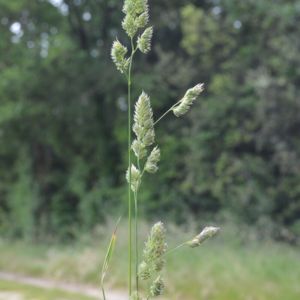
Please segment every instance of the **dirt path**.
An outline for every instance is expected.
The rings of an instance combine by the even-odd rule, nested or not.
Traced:
[[[76,293],[82,295],[97,299],[102,299],[100,295],[100,290],[96,288],[84,285],[72,284],[57,282],[45,279],[39,279],[20,275],[3,272],[0,272],[0,280],[4,280],[18,283],[32,286],[45,289],[57,289],[66,292]],[[125,294],[121,292],[107,292],[107,298],[110,300],[128,300]]]

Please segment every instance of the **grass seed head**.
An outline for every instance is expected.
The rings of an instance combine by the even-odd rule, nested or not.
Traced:
[[[201,232],[200,234],[195,237],[195,238],[188,242],[188,245],[193,248],[196,247],[197,247],[201,244],[206,240],[215,236],[220,230],[220,228],[219,227],[209,226],[210,227],[205,227]]]
[[[153,27],[151,26],[152,27],[148,27],[138,39],[137,43],[138,47],[141,52],[146,54],[147,53],[151,50],[151,44],[153,33]]]
[[[191,107],[194,102],[203,91],[204,89],[204,84],[198,84],[192,88],[188,89],[184,96],[178,105],[174,108],[173,107],[173,112],[175,115],[175,116],[179,117],[185,114],[189,111]]]

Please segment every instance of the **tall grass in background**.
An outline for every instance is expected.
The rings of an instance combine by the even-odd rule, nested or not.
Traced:
[[[199,248],[182,248],[167,258],[166,272],[168,276],[164,279],[167,287],[162,299],[183,300],[245,300],[249,299],[262,300],[298,300],[300,293],[299,279],[300,275],[300,254],[299,247],[295,247],[272,240],[261,240],[255,229],[242,226],[238,227],[234,224],[222,224],[222,235]],[[52,243],[48,244],[34,244],[23,241],[14,241],[0,240],[0,270],[32,277],[42,278],[74,284],[82,283],[94,286],[99,285],[99,265],[104,259],[106,253],[102,243],[107,237],[107,231],[115,231],[115,224],[111,220],[107,224],[97,226],[91,234],[83,235],[71,244]],[[106,279],[106,284],[108,288],[123,290],[127,285],[126,271],[127,267],[127,220],[122,220],[118,229],[118,243],[109,267],[109,275]],[[182,240],[188,240],[199,225],[192,222],[180,227],[170,223],[166,225],[168,233],[168,244],[173,248]],[[142,221],[139,225],[140,246],[148,231],[148,224]],[[11,284],[8,290],[17,291]],[[3,291],[6,284],[2,287],[0,279],[0,290]],[[39,300],[44,298],[36,296]],[[206,224],[202,220],[200,224]],[[27,297],[31,300],[35,297]],[[38,295],[42,294],[42,290]],[[44,291],[44,295],[48,293]]]

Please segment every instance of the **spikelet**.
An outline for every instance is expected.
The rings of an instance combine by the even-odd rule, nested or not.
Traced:
[[[146,0],[126,0],[124,1],[123,12],[126,14],[130,14],[134,16],[138,15],[148,10],[148,1]]]
[[[148,53],[151,49],[151,42],[153,34],[153,27],[151,26],[152,27],[148,27],[138,39],[137,43],[139,50],[143,53]]]
[[[132,164],[131,169],[131,188],[133,192],[136,192],[138,189],[140,182],[141,175],[139,170],[136,168],[134,164]],[[129,168],[126,173],[126,179],[129,183],[130,180],[129,179],[130,174],[129,173]]]
[[[199,235],[198,235],[193,239],[187,243],[191,248],[197,247],[201,244],[206,240],[215,236],[220,230],[220,228],[218,227],[210,226],[204,228]]]
[[[147,146],[153,145],[155,136],[154,129],[153,114],[150,102],[150,98],[149,97],[146,93],[142,92],[135,106],[134,122],[133,129],[137,137],[137,140],[147,147]]]
[[[143,261],[139,266],[139,278],[141,278],[143,280],[148,280],[150,277],[151,276],[150,269],[147,263]]]
[[[165,230],[164,226],[162,222],[157,222],[152,228],[144,249],[143,255],[144,261],[149,267],[151,273],[155,270],[159,270],[159,271],[163,268],[164,264],[164,262],[163,255],[164,255],[166,251],[167,245],[165,241]]]
[[[146,147],[145,146],[142,142],[138,140],[134,140],[131,147],[135,154],[138,159],[141,159],[145,157],[147,153]]]
[[[161,277],[161,275],[159,275],[155,280],[151,286],[150,289],[150,294],[152,297],[156,297],[162,295],[163,291],[165,286],[163,281]]]
[[[122,23],[122,26],[125,31],[128,35],[128,36],[132,38],[136,35],[138,28],[138,26],[136,20],[132,15],[128,14],[129,15],[126,15]]]
[[[156,173],[158,169],[158,163],[160,159],[160,151],[158,147],[156,146],[151,152],[148,158],[147,159],[145,166],[145,171],[147,171],[149,173]]]
[[[149,20],[149,13],[148,8],[145,12],[138,16],[136,20],[136,24],[139,28],[143,28],[148,24]]]
[[[160,274],[165,264],[164,255],[166,253],[167,245],[165,241],[165,233],[166,231],[162,222],[157,222],[152,228],[149,236],[145,244],[143,255],[143,261],[139,267],[139,277],[144,280],[147,280],[151,278],[156,278],[151,285],[149,291],[150,296],[154,297],[158,296],[162,294],[164,288],[164,284]]]
[[[172,109],[175,115],[175,116],[179,117],[187,113],[193,103],[204,89],[204,85],[203,84],[199,84],[189,89],[184,96],[180,102],[179,105]]]
[[[125,0],[123,8],[123,12],[125,13],[125,17],[122,23],[123,28],[130,38],[133,38],[136,34],[139,28],[144,28],[147,24],[149,20],[149,14],[148,1],[146,0]]]
[[[125,58],[125,56],[127,52],[128,51],[126,47],[121,44],[117,39],[112,45],[111,54],[112,59],[116,66],[118,70],[122,73],[126,72],[126,71],[128,68],[129,64],[129,60]]]

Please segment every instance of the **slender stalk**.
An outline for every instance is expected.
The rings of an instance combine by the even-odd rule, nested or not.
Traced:
[[[154,122],[154,126],[155,125],[160,121],[169,113],[183,100],[180,100],[176,103],[162,115]]]
[[[139,248],[138,229],[138,194],[139,190],[137,190],[135,194],[135,257],[135,271],[136,285],[137,295],[139,295],[139,281],[138,272],[139,254]],[[141,172],[140,161],[138,157],[137,161],[137,165],[140,172]],[[142,179],[142,175],[141,176],[141,177],[140,181]]]
[[[103,284],[101,287],[102,292],[103,300],[106,300],[105,290],[104,289]]]
[[[131,117],[132,119],[131,108],[131,98],[132,76],[132,72],[133,58],[137,48],[134,47],[134,43],[131,37],[131,53],[128,72],[127,76],[128,88],[128,161],[129,171],[128,194],[128,210],[129,244],[129,251],[128,255],[129,259],[128,271],[128,275],[129,297],[132,293],[132,264],[133,260],[132,253],[132,243],[133,245],[132,238],[132,205],[131,178],[131,163],[132,159],[131,158],[132,130]],[[137,200],[135,200],[135,228],[136,226],[135,232],[137,237]],[[138,259],[136,256],[136,265],[138,264],[137,259]],[[138,288],[138,281],[137,286]],[[137,250],[136,251],[137,256]],[[137,278],[137,272],[136,275]],[[137,270],[137,265],[136,268]]]
[[[129,67],[127,80],[128,84],[128,162],[129,172],[128,193],[128,225],[129,235],[128,239],[129,239],[128,255],[129,259],[128,272],[128,278],[129,296],[131,296],[132,292],[132,210],[131,189],[131,139],[132,141],[131,134],[131,76],[133,57],[133,50],[132,50]],[[132,38],[131,40],[131,44],[133,44]]]
[[[138,192],[135,192],[134,198],[135,202],[135,277],[136,289],[138,295],[139,290],[139,286],[138,269],[139,252],[138,249]]]
[[[103,296],[103,300],[106,300],[106,298],[104,286],[104,281],[113,253],[115,248],[116,238],[117,237],[116,234],[119,223],[121,219],[121,217],[120,217],[117,222],[108,247],[107,250],[104,260],[101,272],[101,282],[100,282],[102,294]]]
[[[167,251],[164,255],[165,256],[171,254],[173,252],[174,252],[180,248],[186,245],[188,243],[186,242],[183,243]]]

